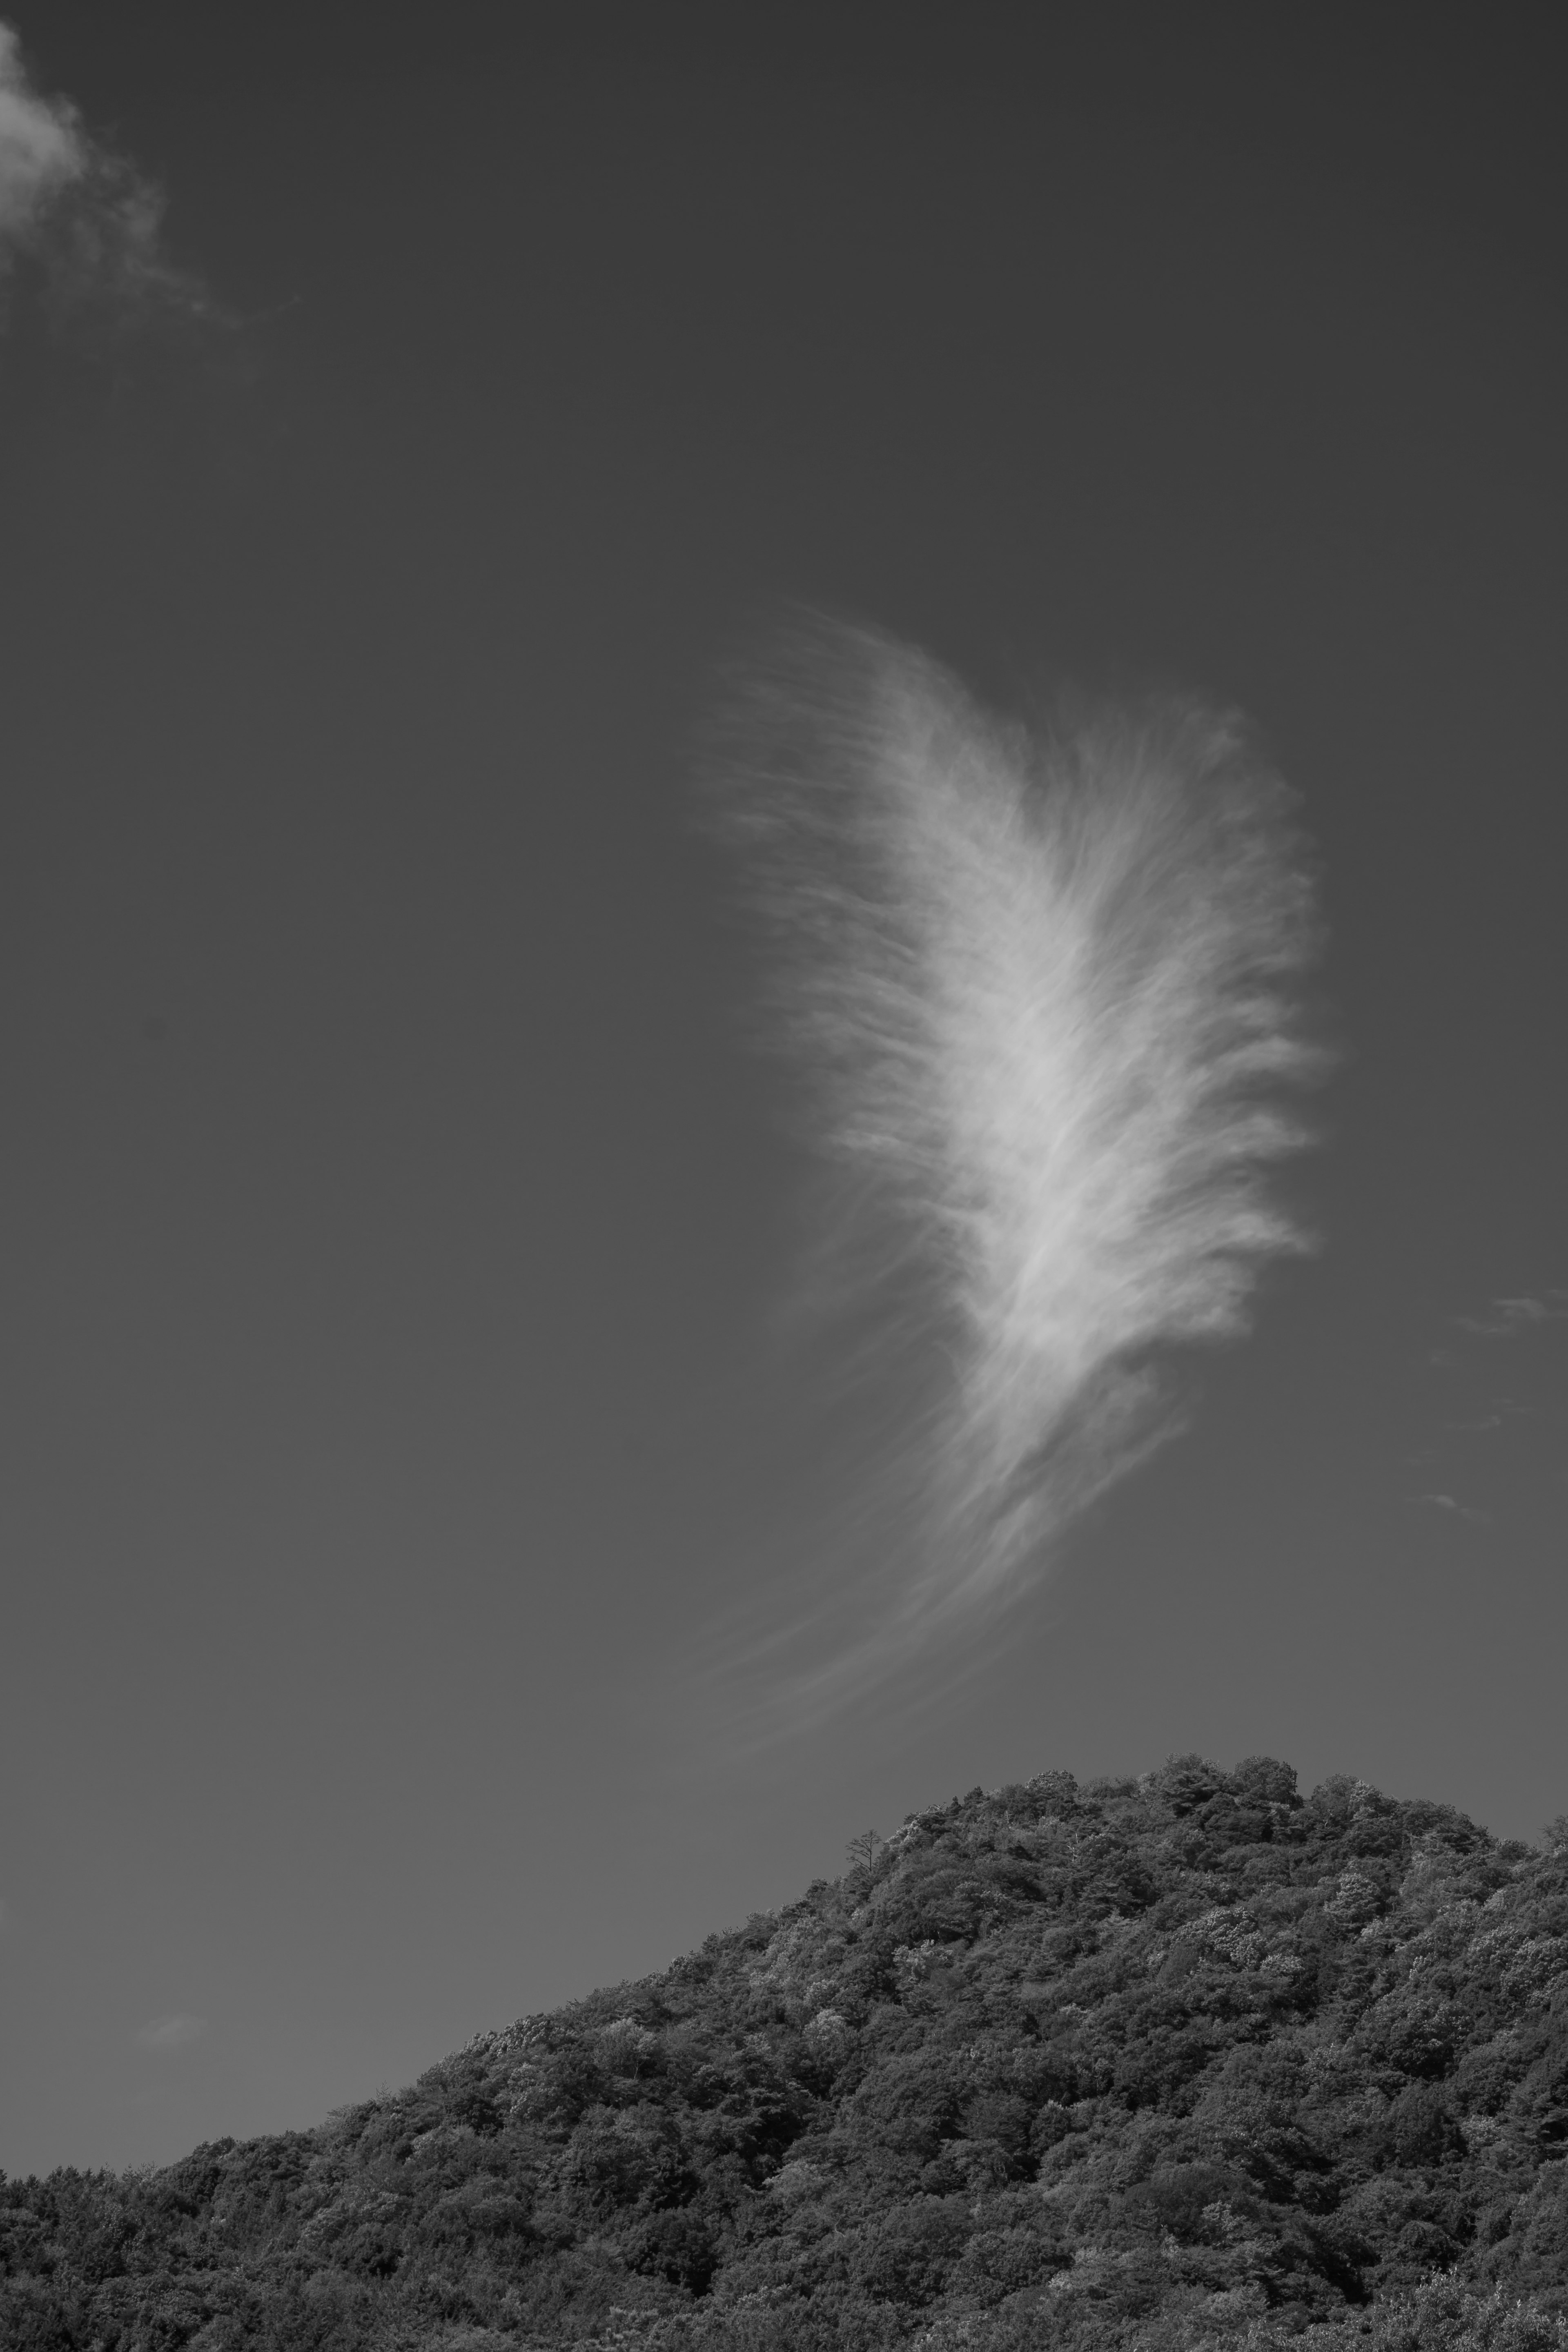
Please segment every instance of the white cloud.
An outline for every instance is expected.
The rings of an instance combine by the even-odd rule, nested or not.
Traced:
[[[29,78],[14,28],[0,22],[0,276],[25,256],[38,264],[56,302],[62,307],[89,303],[125,314],[156,301],[195,314],[208,308],[194,281],[170,266],[158,241],[163,203],[158,191],[135,165],[91,138],[69,100],[43,96]]]
[[[1287,795],[1234,716],[1183,701],[1111,709],[1035,732],[991,718],[931,659],[876,634],[812,625],[743,695],[713,777],[721,824],[747,856],[752,902],[775,938],[778,1032],[815,1083],[816,1145],[841,1175],[851,1266],[888,1307],[889,1339],[941,1354],[953,1373],[940,1423],[910,1433],[910,1470],[925,1486],[931,1557],[874,1647],[880,1654],[1037,1574],[1065,1525],[1173,1433],[1183,1415],[1164,1362],[1173,1348],[1242,1336],[1260,1270],[1309,1243],[1268,1181],[1268,1168],[1308,1139],[1285,1097],[1323,1066],[1303,1032],[1299,980],[1317,944],[1310,887]]]
[[[183,2014],[172,2014],[153,2021],[140,2028],[135,2038],[141,2047],[162,2054],[184,2047],[204,2036],[207,2030],[207,2021]]]
[[[30,88],[19,58],[16,34],[9,26],[0,23],[0,246],[26,236],[51,200],[87,172],[89,154],[74,110],[66,101],[47,101]]]

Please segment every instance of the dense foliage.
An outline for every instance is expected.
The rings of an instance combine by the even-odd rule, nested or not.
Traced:
[[[784,1911],[718,1937],[661,1975],[481,2037],[403,2093],[344,2111],[318,2130],[205,2147],[166,2171],[0,2182],[0,2341],[19,2352],[390,2347],[555,2347],[592,2340],[637,2352],[916,2346],[923,2352],[1283,2344],[1342,2352],[1568,2352],[1568,1835],[1534,1849],[1497,1841],[1452,1811],[1333,1779],[1303,1801],[1289,1767],[1256,1759],[1230,1772],[1185,1758],[1142,1780],[1079,1785],[1062,1772],[925,1812]]]

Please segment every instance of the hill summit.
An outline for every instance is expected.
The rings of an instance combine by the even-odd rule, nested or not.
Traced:
[[[164,2171],[0,2182],[0,2340],[21,2352],[355,2352],[602,2344],[624,2352],[839,2352],[906,2345],[934,2352],[1144,2345],[1163,2352],[1298,2344],[1303,2352],[1416,2352],[1425,2346],[1568,2352],[1568,1822],[1535,1847],[1498,1840],[1445,1805],[1392,1801],[1363,1781],[1331,1778],[1303,1799],[1288,1765],[1254,1758],[1227,1771],[1189,1756],[1140,1779],[1078,1782],[1065,1771],[952,1801],[857,1842],[847,1874],[708,1942],[662,1973],[481,2036],[402,2093],[342,2110],[316,2130],[206,2146]]]

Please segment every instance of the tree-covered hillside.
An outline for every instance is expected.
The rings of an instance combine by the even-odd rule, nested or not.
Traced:
[[[613,2345],[629,2352],[915,2345],[926,2351],[1303,2342],[1304,2352],[1468,2345],[1568,2352],[1568,1833],[1535,1849],[1498,1841],[1445,1806],[1392,1801],[1363,1783],[1332,1779],[1302,1801],[1289,1767],[1256,1759],[1230,1772],[1185,1758],[1142,1780],[1079,1785],[1063,1772],[925,1811],[787,1908],[710,1940],[662,1974],[481,2037],[403,2093],[342,2112],[318,2130],[205,2147],[163,2172],[0,2182],[0,2340],[8,2347],[299,2347]]]

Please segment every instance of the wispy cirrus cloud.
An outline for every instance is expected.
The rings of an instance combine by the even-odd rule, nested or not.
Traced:
[[[89,308],[129,318],[155,306],[205,315],[210,308],[195,279],[172,266],[162,247],[160,231],[164,206],[161,191],[137,165],[90,133],[69,99],[44,94],[28,71],[16,30],[0,21],[0,280],[23,261],[35,267],[57,311]]]
[[[1244,1336],[1261,1275],[1311,1244],[1270,1178],[1310,1137],[1291,1098],[1326,1066],[1307,1031],[1301,982],[1319,941],[1310,864],[1287,792],[1236,714],[1175,698],[1050,716],[1033,729],[987,712],[934,659],[879,634],[807,619],[745,681],[714,750],[711,805],[743,860],[749,903],[773,943],[771,1036],[805,1071],[810,1139],[840,1185],[836,1299],[856,1295],[883,1327],[883,1363],[915,1356],[948,1368],[942,1397],[897,1440],[891,1486],[921,1496],[906,1581],[868,1641],[829,1671],[850,1685],[1016,1592],[1049,1568],[1062,1530],[1183,1424],[1182,1351]]]
[[[207,2031],[207,2021],[186,2014],[170,2014],[149,2021],[138,2031],[135,2039],[140,2047],[157,2053],[167,2053],[181,2049],[204,2037]]]

